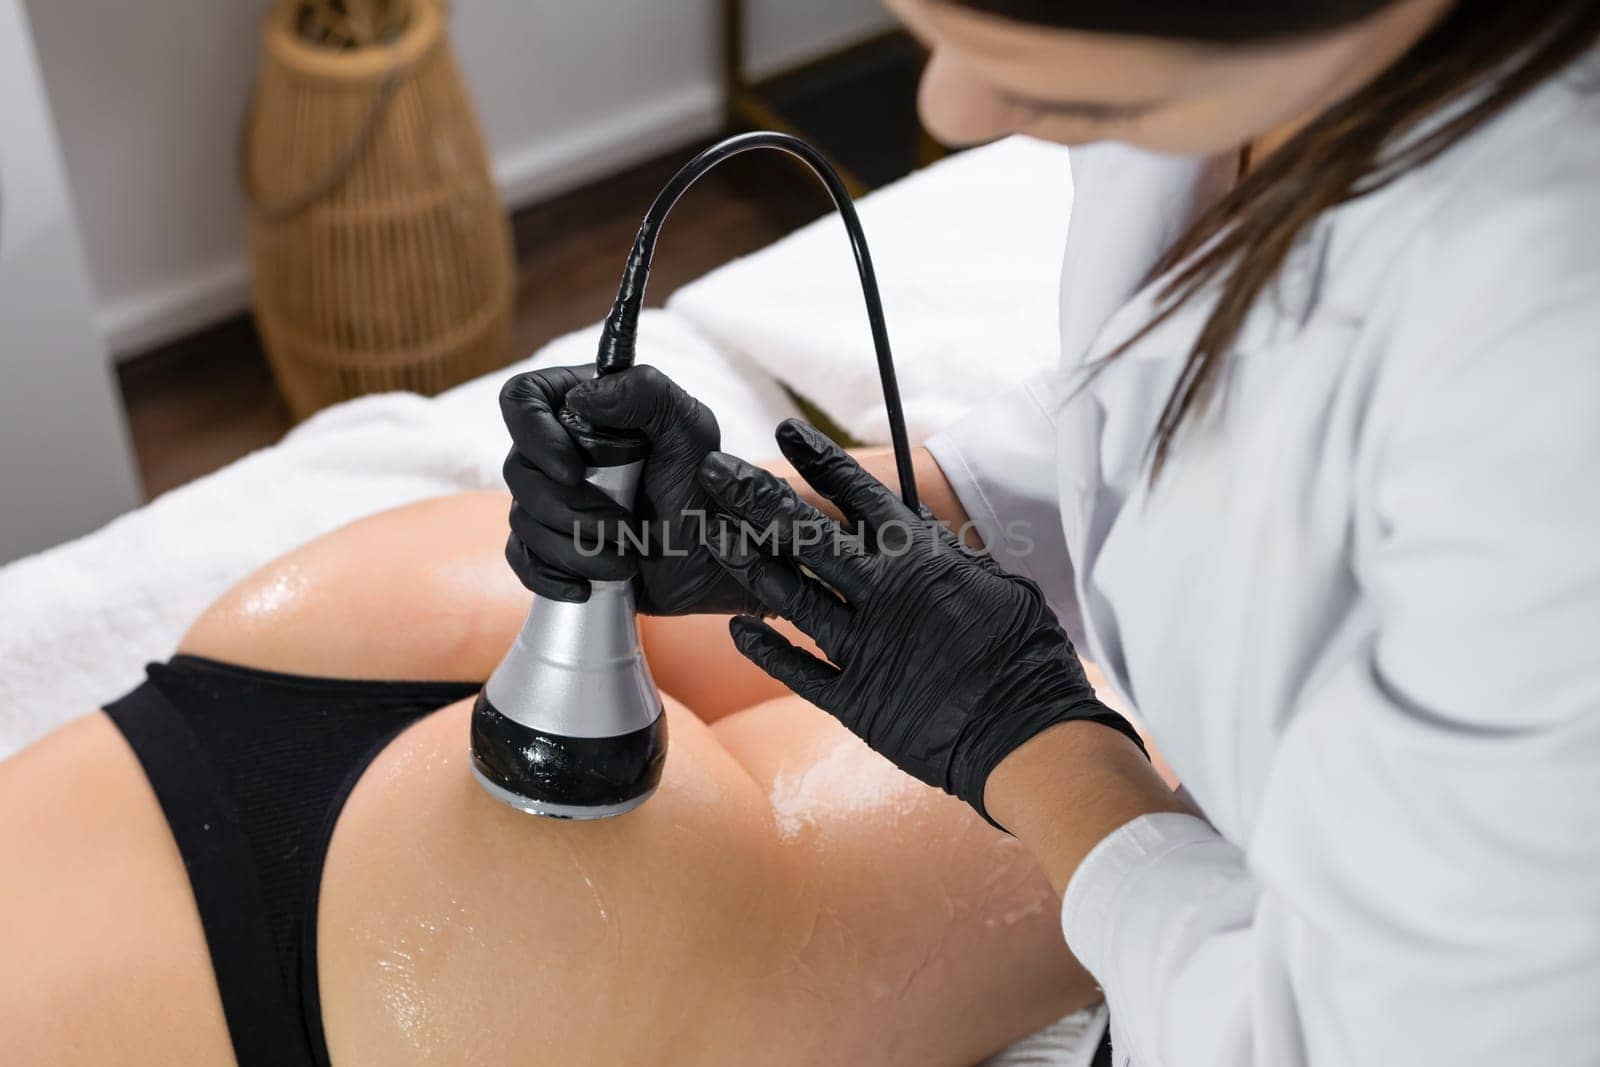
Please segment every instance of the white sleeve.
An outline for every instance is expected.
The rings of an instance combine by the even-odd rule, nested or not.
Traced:
[[[1057,472],[1056,371],[1043,372],[979,404],[962,419],[925,442],[980,535],[1002,568],[1036,581],[1074,642],[1082,646],[1082,626],[1075,595],[1073,574],[1061,522]]]
[[[1420,1065],[1592,1063],[1600,1044],[1600,310],[1592,276],[1553,285],[1510,323],[1439,350],[1404,417],[1390,423],[1371,470],[1352,562],[1375,613],[1339,669],[1312,681],[1274,757],[1244,851],[1186,815],[1146,816],[1112,834],[1080,865],[1064,896],[1063,921],[1068,943],[1106,991],[1119,1051],[1139,1067],[1402,1063]]]

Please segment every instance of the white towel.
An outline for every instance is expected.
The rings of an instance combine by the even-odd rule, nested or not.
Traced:
[[[500,382],[520,368],[592,362],[598,331],[593,327],[556,340],[524,363],[459,387],[433,400],[402,392],[362,398],[325,410],[295,429],[284,441],[163,496],[86,537],[0,568],[0,760],[53,728],[120,695],[139,682],[145,662],[166,658],[203,608],[242,576],[289,549],[365,515],[423,498],[463,490],[501,487],[500,466],[509,444],[496,403]],[[726,359],[691,328],[662,311],[649,311],[641,324],[641,359],[655,363],[712,406],[722,424],[725,448],[756,456],[772,455],[771,427],[796,411],[782,390],[761,375]]]
[[[1056,361],[1058,342],[1058,278],[1073,195],[1066,148],[1021,136],[943,160],[861,201],[859,211],[878,273],[911,440],[920,441],[990,394]],[[762,250],[735,261],[680,289],[666,304],[725,352],[760,367],[816,405],[859,441],[887,443],[887,422],[862,295],[843,225],[832,213]],[[670,255],[671,230],[659,254]]]
[[[1104,1006],[1096,1006],[1069,1015],[984,1061],[978,1067],[1090,1067],[1106,1025],[1107,1015]]]

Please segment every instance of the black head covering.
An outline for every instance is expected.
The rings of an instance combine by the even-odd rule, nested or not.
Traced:
[[[1345,26],[1389,6],[1395,0],[951,0],[958,5],[1013,20],[1064,29],[1209,42],[1240,43],[1313,34]]]

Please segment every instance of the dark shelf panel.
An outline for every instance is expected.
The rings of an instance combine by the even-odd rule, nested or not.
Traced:
[[[922,162],[923,140],[916,114],[917,84],[925,54],[908,36],[894,32],[795,71],[756,84],[752,89],[776,112],[871,188],[887,184],[914,170]]]

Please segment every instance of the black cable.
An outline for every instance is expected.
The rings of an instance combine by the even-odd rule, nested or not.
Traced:
[[[837,172],[817,150],[799,138],[773,131],[759,131],[730,137],[704,150],[679,170],[663,188],[646,213],[625,267],[617,298],[605,320],[597,360],[597,373],[603,375],[630,367],[634,364],[637,327],[657,238],[670,210],[686,191],[707,172],[730,157],[755,149],[772,148],[802,160],[827,188],[844,223],[855,258],[872,333],[903,502],[915,512],[919,504],[906,429],[881,300],[867,242],[853,202]]]

